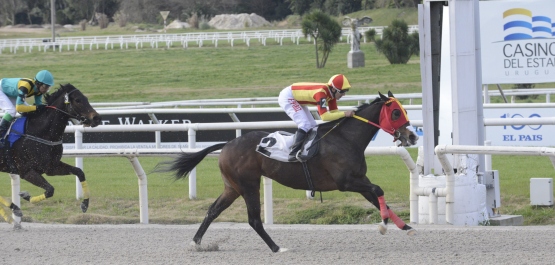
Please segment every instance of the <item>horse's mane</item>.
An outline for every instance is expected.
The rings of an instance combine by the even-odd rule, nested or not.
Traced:
[[[68,83],[69,84],[64,85],[60,84],[60,86],[54,93],[50,94],[43,94],[45,100],[47,105],[52,105],[54,102],[56,100],[65,93],[73,90],[76,89],[74,86]],[[45,112],[37,112],[33,111],[33,112],[22,113],[22,116],[25,116],[30,118],[33,117],[42,115]]]
[[[49,105],[53,104],[53,102],[65,93],[67,93],[76,89],[74,86],[69,83],[65,85],[61,85],[60,83],[60,86],[54,93],[50,94],[45,94],[44,97],[47,103],[47,105]]]
[[[364,103],[356,107],[356,109],[355,113],[357,114],[361,112],[363,110],[371,106],[376,104],[383,103],[383,101],[380,97],[376,97],[376,99],[370,103]],[[322,130],[327,130],[334,126],[338,123],[340,123],[346,118],[343,118],[330,122],[323,123],[319,125],[319,129]]]

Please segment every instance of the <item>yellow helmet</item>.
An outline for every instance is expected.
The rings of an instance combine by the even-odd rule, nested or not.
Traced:
[[[328,83],[328,85],[335,88],[339,90],[348,90],[352,87],[351,86],[347,78],[342,74],[338,74],[331,77]]]

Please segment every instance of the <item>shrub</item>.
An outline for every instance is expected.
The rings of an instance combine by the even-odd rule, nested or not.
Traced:
[[[80,21],[79,24],[81,28],[82,31],[85,31],[86,29],[87,21],[88,20],[84,19]]]
[[[97,19],[98,19],[99,27],[102,29],[107,28],[109,23],[109,18],[104,14],[100,14],[102,15],[99,15]]]
[[[514,84],[513,87],[513,89],[530,89],[535,87],[535,84]],[[518,96],[515,98],[520,99],[525,99],[529,98],[533,99],[537,99],[538,95],[521,95],[523,96]]]
[[[129,16],[125,13],[119,12],[115,14],[114,19],[120,27],[124,27],[126,26],[129,19]]]
[[[375,45],[378,52],[383,53],[391,64],[406,64],[412,55],[419,55],[419,38],[417,32],[408,35],[408,26],[406,22],[402,20],[394,20],[391,25],[384,29],[382,34],[382,38],[375,41]]]

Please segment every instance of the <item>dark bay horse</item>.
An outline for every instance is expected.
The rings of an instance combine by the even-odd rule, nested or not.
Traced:
[[[44,194],[33,196],[24,191],[19,194],[25,200],[35,203],[46,199],[54,195],[54,187],[44,178],[43,174],[50,176],[75,174],[81,183],[84,195],[84,199],[81,205],[81,211],[86,212],[89,202],[89,191],[84,172],[80,168],[69,165],[61,161],[63,151],[62,138],[66,127],[70,118],[76,119],[82,122],[84,126],[97,127],[101,122],[101,117],[90,104],[87,97],[71,84],[65,84],[53,93],[44,95],[48,106],[42,111],[31,112],[27,114],[26,130],[16,142],[8,149],[9,143],[5,143],[0,164],[0,171],[16,174],[30,183],[45,190]]]
[[[395,140],[400,140],[402,147],[416,144],[418,136],[406,126],[410,126],[405,110],[390,92],[387,97],[381,94],[370,104],[364,104],[358,107],[355,118],[344,118],[334,122],[319,124],[317,139],[320,139],[320,152],[306,163],[312,178],[314,191],[331,191],[335,190],[357,192],[379,209],[382,220],[379,233],[386,233],[388,219],[392,220],[400,229],[408,231],[409,235],[416,234],[415,230],[404,222],[386,205],[383,190],[371,182],[366,175],[367,168],[364,152],[371,140],[380,128],[394,136]],[[183,153],[173,161],[163,162],[156,167],[155,171],[160,172],[174,171],[176,179],[184,178],[210,153],[220,149],[219,166],[225,187],[223,192],[210,207],[205,218],[193,239],[192,244],[200,245],[203,236],[211,223],[215,219],[241,195],[247,206],[249,224],[267,244],[273,252],[282,252],[288,250],[277,246],[264,229],[261,219],[260,190],[261,176],[265,176],[291,188],[302,190],[309,190],[309,183],[304,173],[302,164],[282,162],[268,158],[255,151],[262,138],[268,136],[268,132],[252,132],[225,143],[217,144],[195,153]]]

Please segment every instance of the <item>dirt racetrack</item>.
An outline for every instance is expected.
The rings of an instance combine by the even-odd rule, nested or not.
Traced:
[[[279,246],[290,250],[282,253],[272,253],[263,241],[246,223],[214,223],[208,230],[202,242],[204,246],[218,246],[219,250],[200,251],[188,245],[200,225],[77,225],[22,223],[22,230],[13,230],[11,225],[0,223],[1,247],[0,264],[221,264],[428,264],[552,264],[555,260],[555,226],[497,227],[468,227],[420,225],[413,226],[418,230],[417,236],[410,236],[390,224],[387,235],[379,235],[376,225],[266,225],[267,230]]]

